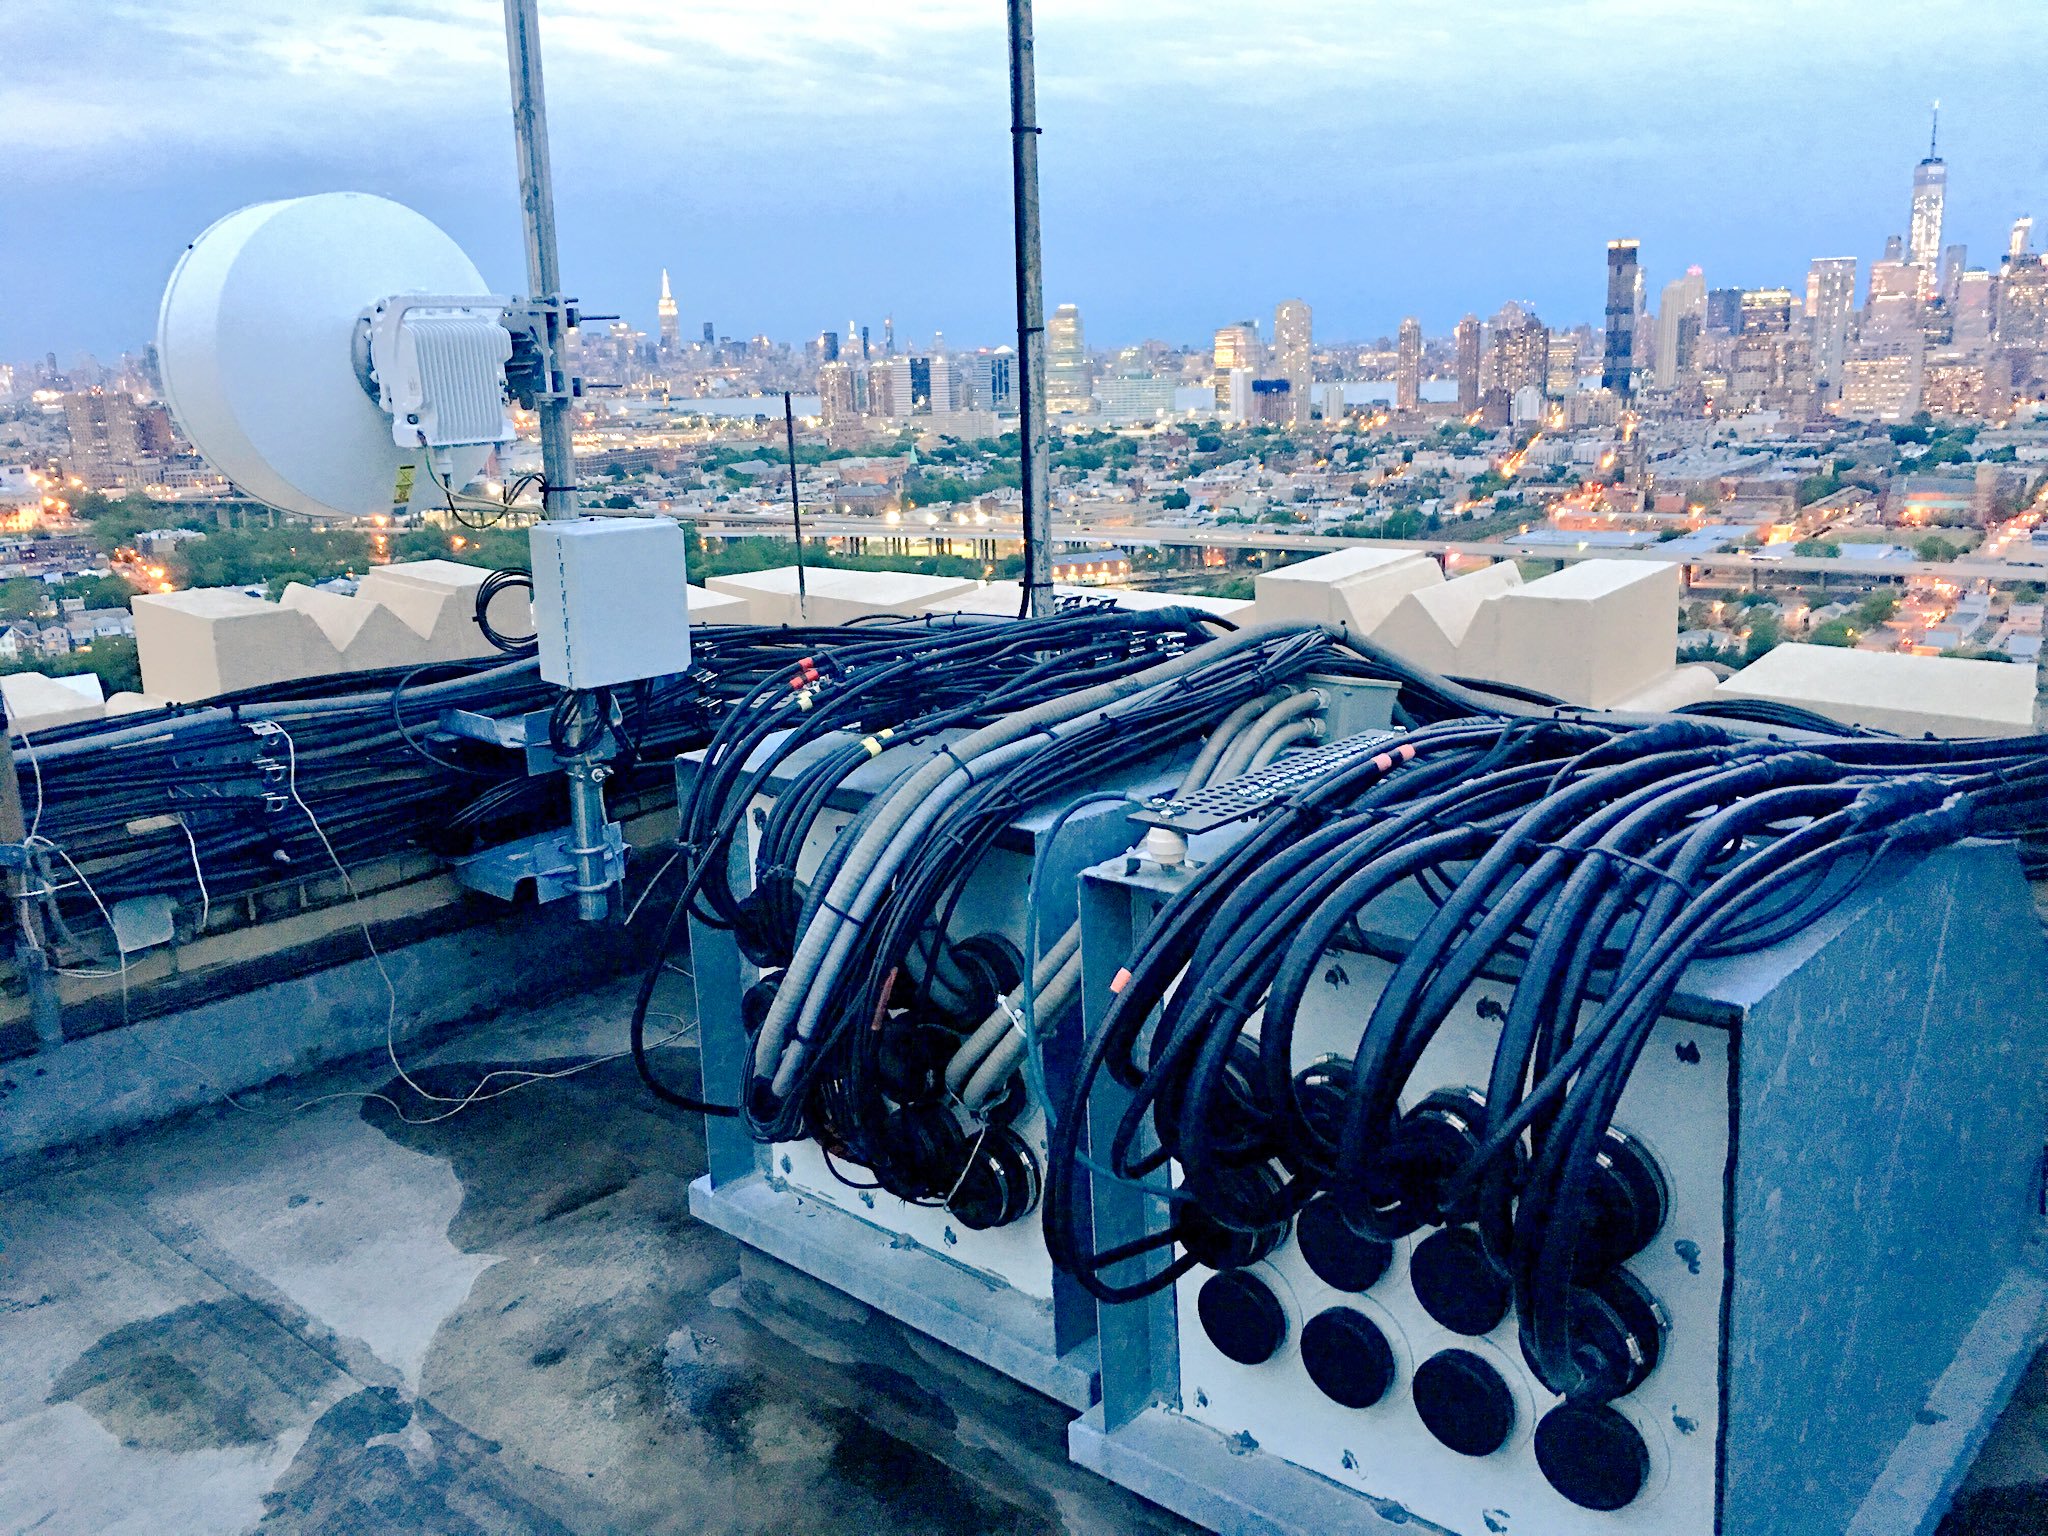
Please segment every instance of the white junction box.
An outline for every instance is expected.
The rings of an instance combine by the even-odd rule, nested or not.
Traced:
[[[686,557],[687,539],[679,523],[667,518],[586,517],[540,522],[530,530],[534,619],[542,679],[570,689],[592,689],[676,674],[688,669],[690,654]]]

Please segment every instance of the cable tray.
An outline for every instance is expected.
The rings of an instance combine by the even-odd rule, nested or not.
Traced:
[[[1343,765],[1378,754],[1403,733],[1383,731],[1353,735],[1314,749],[1287,754],[1265,767],[1177,799],[1159,797],[1146,801],[1129,818],[1135,822],[1169,828],[1184,834],[1203,832],[1271,809],[1289,796]]]

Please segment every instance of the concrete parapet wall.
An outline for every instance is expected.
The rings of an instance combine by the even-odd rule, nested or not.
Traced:
[[[1484,603],[1521,584],[1520,569],[1511,561],[1501,561],[1443,582],[1419,587],[1403,597],[1369,638],[1407,660],[1449,675],[1470,676],[1475,671],[1465,649],[1476,616]]]
[[[1910,736],[2020,736],[2035,729],[2036,668],[2030,665],[1873,652],[1800,644],[1782,644],[1720,684],[1718,694],[1724,698],[1772,701],[1805,708],[1842,723],[1867,726]]]
[[[832,568],[807,569],[804,574],[805,597],[799,609],[796,566],[789,566],[708,578],[704,584],[711,593],[742,600],[747,604],[748,622],[766,625],[839,625],[882,614],[909,616],[928,611],[933,603],[971,593],[977,587],[973,580],[890,571],[843,570]]]
[[[1653,687],[1674,671],[1681,578],[1677,565],[1618,559],[1585,561],[1525,585],[1512,586],[1479,605],[1460,651],[1461,666],[1470,675],[1532,689],[1584,707],[1610,708]]]
[[[1323,624],[1369,638],[1410,593],[1443,583],[1442,571],[1430,556],[1415,550],[1363,547],[1340,550],[1259,574],[1255,581],[1255,618],[1259,621]]]

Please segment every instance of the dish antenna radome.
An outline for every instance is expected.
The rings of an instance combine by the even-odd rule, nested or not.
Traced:
[[[414,210],[368,193],[332,193],[252,205],[218,220],[187,248],[172,274],[159,311],[158,348],[166,399],[182,430],[214,468],[245,492],[286,511],[322,518],[353,518],[391,511],[401,495],[401,467],[425,463],[444,484],[458,488],[476,480],[495,445],[513,439],[505,370],[514,353],[515,301],[490,294],[477,267],[445,232]]]

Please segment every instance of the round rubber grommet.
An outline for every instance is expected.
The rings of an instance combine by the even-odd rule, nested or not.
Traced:
[[[1305,1263],[1318,1278],[1335,1289],[1355,1293],[1364,1292],[1378,1282],[1392,1262],[1393,1244],[1356,1230],[1344,1216],[1341,1202],[1325,1194],[1311,1201],[1297,1217],[1296,1240]]]
[[[1416,1410],[1424,1425],[1438,1441],[1454,1451],[1474,1458],[1490,1455],[1505,1445],[1515,1426],[1515,1407],[1512,1393],[1496,1368],[1480,1356],[1464,1350],[1448,1350],[1433,1357],[1417,1370],[1412,1388]]]
[[[1622,1414],[1607,1406],[1581,1406],[1565,1403],[1552,1410],[1538,1424],[1534,1439],[1535,1455],[1544,1477],[1558,1493],[1578,1507],[1606,1513],[1623,1509],[1639,1496],[1650,1477],[1650,1456],[1640,1433]]]
[[[1288,1327],[1285,1312],[1271,1288],[1258,1278],[1240,1269],[1216,1274],[1203,1284],[1198,1295],[1198,1313],[1204,1332],[1217,1349],[1229,1359],[1245,1365],[1257,1365],[1274,1358],[1285,1341]]]
[[[1361,1312],[1348,1307],[1332,1307],[1304,1324],[1301,1337],[1301,1354],[1306,1373],[1324,1395],[1345,1408],[1362,1409],[1381,1401],[1395,1381],[1395,1355],[1382,1330]]]

